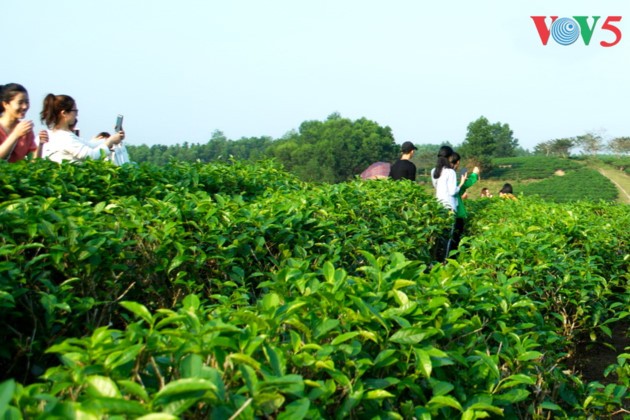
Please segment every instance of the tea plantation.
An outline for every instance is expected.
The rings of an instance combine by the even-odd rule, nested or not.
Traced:
[[[576,353],[588,342],[607,342],[629,316],[630,214],[627,206],[601,201],[555,203],[536,198],[474,200],[468,204],[471,217],[461,248],[444,264],[436,263],[435,250],[449,230],[452,221],[428,192],[411,183],[382,180],[319,185],[302,183],[271,163],[172,164],[162,167],[147,165],[117,167],[98,162],[62,166],[46,161],[0,164],[0,314],[4,327],[0,331],[0,417],[7,419],[69,418],[214,419],[355,419],[604,418],[629,412],[630,354],[622,353],[602,373],[600,381],[588,381],[575,367]]]

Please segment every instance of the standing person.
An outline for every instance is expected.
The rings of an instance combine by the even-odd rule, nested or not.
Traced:
[[[29,154],[38,150],[38,148],[33,130],[33,122],[25,119],[26,114],[30,107],[29,97],[27,91],[22,85],[15,83],[11,83],[0,87],[0,159],[10,162],[16,162],[23,159]]]
[[[49,94],[44,99],[43,108],[40,115],[42,120],[50,130],[48,142],[45,146],[43,156],[60,163],[64,161],[77,162],[88,158],[97,159],[110,156],[115,145],[120,143],[124,138],[123,130],[107,138],[100,145],[93,145],[88,141],[84,141],[75,134],[72,129],[77,123],[78,110],[74,100],[71,96]]]
[[[436,197],[439,203],[453,215],[457,208],[457,196],[466,178],[462,177],[461,183],[458,187],[456,171],[452,168],[451,158],[455,152],[448,146],[443,146],[438,150],[436,167],[431,170],[431,175],[432,183],[436,191]],[[443,262],[448,256],[453,238],[455,227],[454,222],[449,234],[445,232],[444,237],[441,237],[436,244],[435,252],[434,256],[437,261]]]
[[[416,172],[417,170],[415,164],[411,160],[417,148],[413,143],[407,141],[402,144],[401,149],[402,154],[400,159],[395,162],[391,167],[389,177],[394,180],[407,179],[412,181],[416,181]]]
[[[436,198],[443,206],[449,210],[454,211],[457,209],[457,195],[466,179],[466,176],[462,177],[460,184],[457,184],[457,175],[451,164],[450,158],[455,153],[451,147],[447,146],[442,146],[438,151],[436,167],[431,170],[431,175],[432,183],[436,191]]]
[[[463,200],[463,196],[466,192],[466,190],[472,186],[478,181],[479,175],[479,168],[475,166],[471,174],[468,175],[466,172],[461,176],[464,180],[463,184],[460,184],[459,192],[456,197],[457,203],[455,211],[455,221],[452,240],[450,250],[456,250],[463,234],[466,220],[468,216]],[[459,169],[461,156],[454,151],[450,158],[452,168],[456,173]]]

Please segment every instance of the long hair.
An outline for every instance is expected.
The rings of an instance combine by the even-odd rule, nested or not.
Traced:
[[[44,98],[43,107],[40,116],[41,122],[45,124],[49,128],[54,128],[60,120],[60,115],[62,111],[71,112],[75,105],[75,102],[73,98],[67,95],[54,95],[50,93]]]
[[[450,168],[451,164],[450,159],[454,152],[452,148],[448,146],[442,146],[439,150],[437,156],[437,161],[435,169],[433,176],[436,179],[440,177],[443,168]]]
[[[509,183],[505,183],[499,192],[501,194],[513,194],[513,189],[511,184]]]
[[[10,83],[3,86],[0,85],[0,114],[4,112],[4,107],[3,103],[7,103],[11,102],[18,93],[22,93],[27,94],[27,90],[21,85],[16,83]]]
[[[451,165],[451,167],[453,167],[461,160],[461,156],[456,152],[452,152],[454,153],[450,156],[449,161]]]

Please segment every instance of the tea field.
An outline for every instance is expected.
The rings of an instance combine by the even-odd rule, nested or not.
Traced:
[[[492,194],[497,195],[504,183],[510,182],[516,195],[522,194],[526,196],[537,196],[548,201],[563,202],[571,202],[584,200],[593,201],[614,201],[627,202],[625,194],[621,194],[615,183],[601,173],[598,167],[602,166],[609,159],[574,159],[540,156],[529,156],[525,157],[501,158],[492,160],[494,167],[486,173],[481,173],[481,180],[468,191],[471,198],[478,198],[480,190],[484,187],[489,188]],[[614,174],[622,178],[626,176],[621,170],[611,168]]]
[[[528,197],[469,201],[469,228],[460,248],[444,264],[436,262],[436,253],[450,229],[451,220],[427,191],[411,183],[384,180],[315,185],[303,183],[270,162],[112,166],[98,162],[62,166],[46,161],[0,164],[0,314],[4,327],[0,332],[0,417],[7,419],[79,418],[84,419],[271,419],[353,419],[604,418],[629,414],[630,353],[620,352],[597,380],[589,380],[574,366],[586,343],[607,343],[629,317],[630,214],[628,206],[600,200],[559,203]]]

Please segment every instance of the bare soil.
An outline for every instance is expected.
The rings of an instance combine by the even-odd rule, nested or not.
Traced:
[[[626,321],[620,321],[615,324],[612,329],[612,337],[608,338],[605,342],[589,342],[578,345],[573,361],[575,371],[581,373],[585,382],[597,381],[603,384],[616,383],[617,377],[613,372],[607,377],[604,376],[604,372],[608,366],[617,362],[617,356],[628,351],[625,349],[630,347],[630,322]]]

